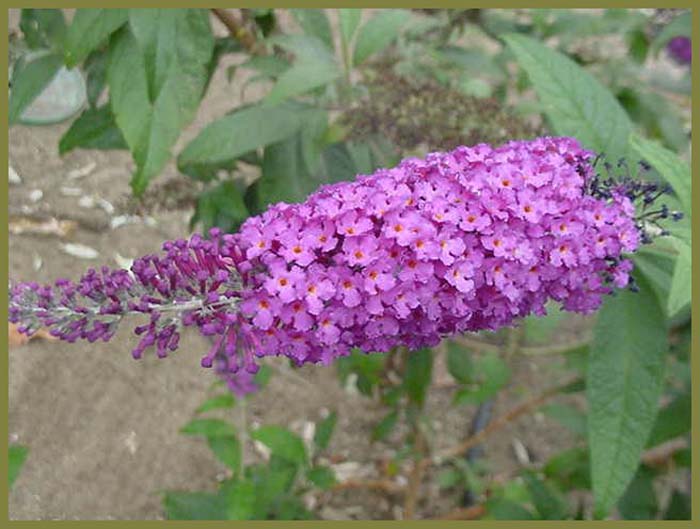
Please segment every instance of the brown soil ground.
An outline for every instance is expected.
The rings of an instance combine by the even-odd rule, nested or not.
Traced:
[[[9,351],[9,440],[29,446],[29,457],[9,496],[10,519],[162,519],[161,491],[168,489],[198,490],[213,489],[225,471],[201,440],[177,433],[211,391],[214,374],[199,367],[199,359],[209,344],[195,333],[184,334],[179,352],[164,361],[150,356],[135,362],[129,354],[136,341],[125,325],[116,339],[107,344],[68,344],[37,339]],[[90,266],[119,265],[119,260],[158,251],[163,240],[186,236],[191,210],[157,211],[130,224],[111,229],[110,220],[124,213],[120,207],[128,201],[132,162],[127,152],[74,151],[59,158],[57,143],[68,124],[41,127],[13,126],[9,134],[9,162],[21,178],[21,183],[10,186],[10,212],[13,217],[49,218],[75,221],[78,225],[67,237],[13,234],[9,238],[9,275],[14,280],[52,281],[60,277],[75,278]],[[247,412],[249,422],[289,425],[298,430],[308,421],[318,421],[324,408],[338,410],[339,422],[329,452],[347,462],[356,475],[376,476],[375,461],[393,452],[395,443],[370,443],[369,432],[386,411],[379,405],[341,387],[334,368],[308,367],[291,372],[282,360],[272,361],[277,369],[268,387],[251,399]],[[490,438],[485,450],[492,475],[516,472],[519,466],[511,444],[518,438],[539,462],[575,443],[574,435],[540,413],[522,418]],[[514,378],[509,390],[501,393],[493,410],[496,415],[566,376],[561,358],[532,359],[518,356],[512,363]],[[383,496],[374,493],[351,491],[319,497],[315,507],[323,518],[392,518],[399,514]],[[450,446],[465,436],[474,407],[449,407],[453,386],[433,390],[427,405],[436,447]],[[241,102],[240,89],[226,81],[224,66],[216,74],[197,117],[180,140],[176,152],[206,124]],[[438,491],[427,479],[420,495],[419,517],[439,516],[456,505],[456,495]],[[62,252],[61,245],[68,242],[88,245],[100,253],[93,261],[77,258]],[[80,206],[79,201],[88,196],[114,204],[115,212]],[[177,180],[176,169],[170,164],[158,181]],[[71,172],[92,166],[89,174],[71,180]],[[447,380],[441,357],[434,377]],[[66,196],[65,187],[78,188],[78,196]],[[253,87],[246,92],[246,101],[257,98]],[[14,11],[9,24],[16,28],[18,17]],[[241,419],[238,409],[231,412],[234,422]],[[258,457],[252,448],[248,457]]]

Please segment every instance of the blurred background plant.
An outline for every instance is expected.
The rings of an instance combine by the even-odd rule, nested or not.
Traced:
[[[356,353],[338,363],[339,378],[386,410],[367,443],[390,442],[395,451],[374,480],[338,480],[324,453],[336,420],[334,413],[315,425],[316,438],[303,439],[282,426],[259,426],[249,431],[245,416],[237,428],[221,419],[195,417],[181,432],[202,437],[228,470],[217,492],[168,491],[164,497],[165,515],[175,519],[303,519],[317,517],[308,494],[366,488],[386,496],[398,506],[397,517],[492,518],[498,519],[689,518],[690,416],[690,71],[680,39],[690,39],[690,12],[676,9],[366,10],[268,9],[78,9],[68,23],[61,10],[24,9],[18,34],[10,35],[10,125],[52,123],[78,114],[56,147],[62,155],[74,149],[127,149],[134,159],[132,210],[192,205],[191,228],[236,230],[247,217],[262,212],[269,203],[301,201],[321,184],[350,179],[396,163],[400,158],[482,142],[495,144],[547,134],[572,136],[635,174],[642,159],[652,167],[639,176],[670,184],[669,208],[685,213],[685,219],[671,227],[671,237],[659,239],[634,256],[640,293],[621,293],[608,299],[596,318],[573,318],[552,305],[546,318],[527,318],[519,328],[467,336],[427,350],[376,355]],[[513,446],[520,468],[509,476],[494,476],[481,448],[485,440],[519,418],[541,412],[570,429],[578,440],[544,462],[535,460],[523,444]],[[231,91],[262,83],[265,95],[257,102],[230,108],[174,153],[180,133],[193,119],[223,56],[231,54],[240,59],[226,70]],[[494,417],[494,402],[511,386],[513,365],[521,358],[560,359],[561,382],[545,388],[530,387],[515,407]],[[463,440],[444,448],[424,408],[440,365],[446,367],[453,406],[464,411]],[[202,404],[199,413],[245,407],[245,400],[221,393]],[[422,493],[434,483],[455,509],[436,514]],[[173,156],[184,179],[158,186],[154,181]],[[213,19],[226,26],[229,36],[214,37]]]

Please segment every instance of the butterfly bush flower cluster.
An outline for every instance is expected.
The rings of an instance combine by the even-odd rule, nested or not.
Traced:
[[[366,352],[384,352],[396,346],[416,348],[435,345],[444,337],[463,332],[502,328],[531,313],[543,315],[549,299],[559,301],[566,310],[589,314],[600,305],[603,296],[628,285],[632,263],[622,255],[636,250],[644,234],[632,200],[656,191],[642,185],[599,180],[592,163],[593,153],[583,150],[573,138],[540,138],[532,141],[512,142],[498,148],[484,144],[402,161],[397,167],[359,176],[355,181],[323,186],[302,204],[279,203],[245,222],[237,234],[223,234],[214,228],[208,241],[195,234],[191,239],[165,242],[162,256],[151,255],[136,260],[130,270],[91,270],[76,283],[60,279],[53,287],[21,282],[10,289],[10,318],[27,334],[47,325],[53,335],[68,341],[110,339],[124,314],[144,313],[150,320],[134,330],[141,338],[132,355],[137,358],[152,347],[160,358],[177,348],[181,326],[196,326],[202,334],[212,338],[212,349],[200,360],[203,367],[215,367],[237,394],[251,391],[260,356],[283,355],[300,364],[310,362],[326,364],[356,348]]]

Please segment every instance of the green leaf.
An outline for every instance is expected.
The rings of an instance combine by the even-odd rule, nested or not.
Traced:
[[[454,404],[477,404],[481,403],[497,394],[505,385],[510,378],[510,370],[505,362],[493,353],[489,353],[474,361],[474,373],[468,386],[458,391],[454,398]]]
[[[384,366],[385,355],[379,354],[367,354],[358,350],[354,350],[350,356],[339,358],[336,364],[341,382],[344,384],[351,373],[357,374],[357,388],[363,395],[370,396],[372,393],[372,388],[378,384],[380,376]]]
[[[692,21],[690,12],[687,12],[680,15],[675,18],[663,28],[661,32],[657,35],[652,43],[650,51],[656,55],[673,37],[682,36],[691,37],[692,31]]]
[[[202,492],[189,492],[169,491],[164,495],[163,504],[166,518],[172,520],[222,520],[226,519],[226,500],[217,494]]]
[[[254,376],[254,382],[259,390],[265,387],[268,383],[272,375],[272,368],[267,365],[262,365],[258,371]]]
[[[336,425],[337,421],[337,414],[334,410],[328,416],[317,423],[314,435],[314,443],[318,451],[324,450],[327,448]]]
[[[399,417],[399,410],[393,410],[383,417],[375,426],[372,431],[372,440],[375,441],[384,440],[389,435],[396,425]]]
[[[84,60],[88,55],[99,47],[117,30],[127,22],[128,14],[126,9],[106,8],[108,9],[77,9],[68,29],[64,46],[64,58],[67,66],[72,67]]]
[[[524,471],[523,477],[530,494],[533,504],[542,518],[546,520],[561,520],[567,518],[567,504],[564,498],[557,492],[540,479],[531,471]]]
[[[662,519],[669,520],[691,520],[691,497],[687,494],[681,492],[677,490],[674,490],[667,508]]]
[[[486,505],[487,513],[487,518],[498,520],[531,520],[535,519],[532,513],[524,507],[514,501],[498,498],[487,500]]]
[[[637,274],[639,292],[619,291],[605,302],[598,314],[594,335],[594,344],[590,351],[587,379],[587,392],[589,408],[588,424],[593,490],[597,516],[604,516],[620,497],[633,477],[658,412],[658,403],[663,385],[664,361],[668,346],[664,314],[648,282]]]
[[[109,106],[105,106],[98,108],[89,108],[83,111],[77,119],[72,123],[70,128],[64,133],[59,142],[59,154],[62,155],[76,148],[109,150],[110,149],[127,149],[128,147],[121,132],[115,122]]]
[[[302,439],[288,430],[282,427],[273,425],[267,425],[259,428],[251,433],[251,438],[260,442],[269,448],[273,454],[281,458],[298,465],[303,465],[307,462],[306,450]]]
[[[337,483],[335,475],[331,468],[323,466],[317,466],[310,469],[307,473],[307,479],[317,487],[323,490],[327,490]]]
[[[573,432],[578,435],[585,436],[587,433],[587,428],[586,417],[581,411],[571,406],[559,403],[555,403],[547,406],[542,409],[543,413],[561,424]]]
[[[618,508],[623,518],[627,520],[650,520],[655,518],[658,510],[658,505],[653,482],[655,477],[653,471],[646,467],[640,467],[635,477],[626,489],[625,493],[618,502]]]
[[[464,383],[468,383],[471,379],[474,369],[471,358],[471,353],[461,345],[454,341],[447,341],[447,367],[450,374],[459,382]]]
[[[141,13],[131,14],[131,24],[115,34],[110,49],[110,58],[107,74],[112,111],[136,162],[137,169],[130,182],[136,196],[142,194],[151,179],[160,172],[170,157],[170,150],[178,138],[181,130],[194,117],[206,83],[207,68],[213,51],[213,40],[207,11],[199,9],[169,9],[157,16]],[[138,39],[129,29],[136,28]]]
[[[394,9],[383,11],[369,20],[361,28],[358,34],[353,57],[353,64],[357,66],[361,64],[372,55],[381,51],[394,41],[398,36],[402,28],[408,21],[410,15],[409,11]]]
[[[678,197],[683,207],[684,213],[688,216],[692,214],[691,203],[691,178],[690,167],[681,159],[675,154],[657,143],[646,139],[636,134],[632,134],[629,139],[631,148],[642,158],[648,162],[651,166],[657,170],[660,174],[673,189]]]
[[[585,147],[608,154],[614,159],[624,156],[627,150],[628,139],[632,126],[628,116],[613,95],[594,77],[566,56],[529,37],[517,34],[508,34],[503,38],[514,53],[519,64],[528,74],[556,134],[576,137]]]
[[[246,520],[253,519],[255,508],[255,488],[254,483],[247,481],[237,481],[228,490],[226,494],[227,506],[226,512],[228,520]]]
[[[432,379],[433,357],[432,349],[423,348],[416,351],[409,352],[407,356],[403,384],[409,399],[411,401],[420,407],[422,407],[425,401],[428,387],[429,387]]]
[[[577,447],[566,450],[555,455],[548,460],[543,469],[544,475],[553,483],[566,490],[585,489],[590,489],[590,472],[589,455],[587,447]]]
[[[233,181],[225,181],[217,186],[203,192],[199,195],[194,215],[191,220],[192,227],[198,223],[202,224],[205,232],[214,227],[218,227],[227,232],[234,232],[248,218],[249,213],[243,201],[243,197]]]
[[[667,307],[671,283],[676,262],[673,255],[657,248],[657,244],[643,247],[634,254],[633,259],[636,267],[645,277],[649,281],[657,296],[657,298],[662,307]]]
[[[692,409],[690,392],[679,395],[665,407],[660,410],[646,445],[647,449],[687,433],[691,427],[691,417]]]
[[[288,105],[278,106],[255,106],[234,112],[211,123],[193,140],[187,145],[178,158],[178,166],[182,167],[192,164],[203,164],[229,161],[258,148],[278,142],[295,134],[302,125],[305,114],[296,107]]]
[[[91,107],[96,107],[99,98],[104,91],[106,85],[107,79],[108,52],[104,50],[94,50],[86,59],[83,68],[86,78],[86,89],[88,101]]]
[[[291,9],[292,13],[306,34],[315,36],[323,42],[330,50],[334,49],[333,39],[331,27],[327,16],[323,9]]]
[[[629,48],[631,57],[638,63],[643,64],[647,56],[649,49],[649,43],[647,40],[646,34],[643,28],[639,28],[629,32],[626,36],[626,38]]]
[[[223,393],[225,394],[218,395],[207,400],[201,405],[196,409],[196,413],[202,413],[208,411],[225,408],[223,409],[233,408],[235,405],[235,396],[231,393]]]
[[[275,78],[282,74],[286,70],[290,67],[290,63],[286,60],[280,57],[274,56],[254,56],[249,59],[240,66],[242,68],[248,68],[259,72],[267,77]]]
[[[20,19],[20,28],[25,38],[27,45],[32,49],[50,49],[59,51],[63,43],[66,32],[65,20],[61,9],[22,9]]]
[[[301,95],[315,89],[326,85],[333,81],[341,75],[341,72],[335,63],[315,61],[317,62],[298,62],[281,74],[276,83],[266,97],[265,102],[272,105],[277,104],[292,97]]]
[[[11,489],[20,471],[26,460],[28,453],[28,447],[17,445],[10,445],[8,448],[8,487]]]
[[[241,444],[236,436],[209,436],[207,440],[210,448],[217,458],[233,471],[237,473],[240,469],[242,453],[241,452]]]
[[[362,9],[338,9],[337,11],[339,19],[339,23],[341,31],[341,37],[346,47],[349,46],[354,36],[361,19]]]
[[[194,419],[180,430],[181,433],[189,435],[202,435],[208,437],[230,437],[236,435],[236,431],[233,425],[222,420],[218,419]]]
[[[11,87],[9,99],[8,114],[9,125],[17,122],[26,108],[33,102],[51,81],[63,64],[61,55],[54,53],[49,53],[28,62],[22,59],[15,64],[11,78]]]
[[[668,300],[667,310],[669,318],[674,316],[691,303],[692,263],[691,246],[685,242],[676,238],[674,241],[679,252],[676,262],[671,283]]]

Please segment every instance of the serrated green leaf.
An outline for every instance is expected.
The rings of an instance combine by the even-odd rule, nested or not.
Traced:
[[[32,49],[51,49],[55,51],[59,51],[65,38],[66,30],[65,20],[61,9],[47,9],[22,9],[20,17],[20,28],[23,34],[28,47]]]
[[[334,62],[317,62],[297,62],[279,76],[276,83],[265,98],[265,103],[273,105],[280,103],[292,97],[299,96],[328,84],[338,78],[342,73]]]
[[[385,439],[389,435],[396,425],[399,417],[399,410],[393,410],[383,417],[374,427],[372,431],[372,440],[376,441]]]
[[[660,145],[656,142],[648,140],[636,134],[631,134],[629,140],[631,148],[642,158],[655,168],[674,190],[683,207],[684,212],[687,216],[691,216],[691,178],[690,167],[681,159],[677,155]]]
[[[8,448],[8,487],[11,489],[20,471],[26,460],[28,453],[28,447],[17,445],[10,445]]]
[[[291,9],[292,13],[306,34],[314,36],[320,39],[332,51],[334,47],[332,32],[328,17],[323,9],[310,9]]]
[[[11,87],[8,108],[8,120],[10,125],[17,122],[26,108],[36,99],[55,76],[63,64],[62,57],[55,53],[48,53],[27,62],[21,59],[14,66],[11,78]]]
[[[381,51],[394,41],[398,36],[402,28],[410,18],[410,13],[404,10],[393,9],[383,11],[369,20],[360,28],[355,45],[353,57],[353,64],[357,66],[361,64],[371,56]]]
[[[628,116],[613,95],[594,77],[566,56],[529,37],[517,34],[507,34],[503,38],[514,53],[519,64],[528,74],[556,134],[575,137],[586,147],[609,155],[614,159],[622,157],[626,154],[628,141],[632,126]]]
[[[448,371],[458,382],[465,383],[470,381],[474,371],[474,367],[472,363],[470,351],[463,346],[454,341],[447,341],[447,365]]]
[[[64,46],[64,59],[67,66],[72,67],[78,64],[103,43],[117,30],[127,22],[128,14],[126,9],[106,8],[108,9],[77,9],[69,27],[68,28]]]
[[[298,465],[302,465],[306,464],[307,459],[305,446],[301,438],[283,427],[272,425],[267,425],[259,428],[251,433],[251,438],[260,442],[269,448],[273,454],[283,459]]]
[[[236,435],[236,431],[233,425],[220,419],[194,419],[180,430],[181,433],[189,435],[200,435],[208,437],[230,437]]]
[[[207,400],[201,405],[196,409],[196,413],[202,413],[216,409],[222,409],[233,408],[235,405],[235,396],[231,393],[223,393],[225,394],[218,395]]]
[[[669,292],[667,310],[669,317],[673,317],[684,308],[690,305],[691,301],[692,287],[692,261],[691,246],[680,239],[674,238],[678,251],[678,255],[675,266]]]
[[[89,108],[83,111],[61,138],[59,142],[59,154],[62,155],[76,148],[109,150],[114,149],[127,149],[128,147],[121,132],[115,122],[109,106],[105,106],[98,108]]]
[[[138,196],[143,192],[151,179],[160,172],[171,155],[170,150],[179,136],[182,128],[191,121],[198,107],[207,79],[207,69],[213,50],[214,41],[209,22],[208,11],[199,9],[161,10],[169,12],[156,17],[145,13],[133,14],[131,23],[115,33],[110,50],[110,57],[107,74],[112,111],[136,162],[137,168],[131,183],[134,193]],[[134,28],[138,31],[138,39],[130,30]]]
[[[341,37],[346,47],[351,43],[361,19],[362,11],[361,9],[338,9],[337,11],[339,19],[339,23],[341,31]]]
[[[317,466],[310,469],[307,473],[307,479],[317,487],[323,490],[327,490],[337,483],[335,475],[331,468],[323,466]]]
[[[592,483],[597,516],[604,516],[621,496],[634,475],[658,411],[658,403],[663,385],[664,361],[668,346],[664,314],[648,282],[637,274],[638,292],[620,291],[606,301],[599,312],[594,333],[594,344],[590,351],[587,379],[587,392],[589,408],[588,427],[591,458]]]
[[[226,500],[217,494],[202,492],[189,492],[169,491],[164,495],[163,504],[166,518],[172,520],[222,520],[226,519]]]
[[[433,351],[427,348],[423,348],[416,351],[409,352],[406,359],[406,365],[403,383],[407,394],[410,401],[422,408],[425,401],[428,388],[432,380],[433,358]]]
[[[314,435],[314,443],[318,451],[324,450],[327,448],[336,425],[337,421],[337,412],[333,411],[328,416],[317,423]]]

